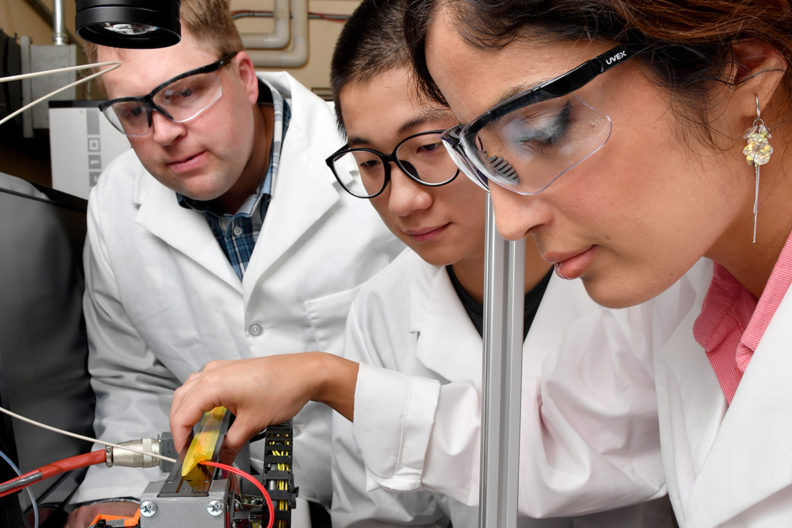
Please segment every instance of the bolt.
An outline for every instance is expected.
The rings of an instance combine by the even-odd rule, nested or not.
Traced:
[[[215,517],[219,516],[223,513],[224,509],[223,503],[218,500],[212,500],[207,504],[206,509],[209,514]]]
[[[155,502],[149,501],[143,501],[140,506],[140,515],[147,518],[155,515],[157,511],[157,506]]]

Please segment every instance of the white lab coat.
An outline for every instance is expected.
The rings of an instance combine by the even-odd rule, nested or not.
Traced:
[[[429,265],[408,250],[362,288],[347,321],[345,355],[361,362],[355,398],[355,425],[334,416],[333,525],[346,526],[372,518],[431,526],[449,517],[455,526],[476,526],[476,510],[467,505],[478,503],[480,415],[481,340],[459,300],[444,269]],[[659,444],[651,352],[668,337],[687,311],[696,309],[697,294],[705,289],[711,275],[711,263],[705,262],[667,292],[649,303],[625,310],[607,310],[590,300],[580,281],[551,280],[524,344],[519,510],[522,515],[536,517],[576,515],[633,505],[663,496],[666,490]],[[626,527],[669,525],[659,502],[644,505],[659,517],[635,507],[577,518],[574,526]],[[521,526],[573,526],[569,520],[535,521],[522,517]],[[654,323],[657,310],[666,315],[664,321]],[[388,493],[379,486],[403,493]]]
[[[89,366],[97,399],[95,431],[104,440],[119,441],[156,435],[169,430],[168,415],[173,390],[210,360],[243,358],[315,350],[341,353],[344,323],[357,286],[393,259],[404,246],[386,229],[368,202],[352,197],[339,186],[324,163],[324,157],[343,144],[330,107],[284,72],[260,75],[290,99],[291,117],[266,218],[243,280],[238,279],[201,213],[179,207],[174,193],[149,176],[131,150],[114,161],[101,176],[90,197],[87,242],[85,250],[86,286],[84,308],[90,343]],[[294,473],[301,497],[330,504],[330,409],[311,402],[294,419]],[[94,466],[73,501],[79,502],[108,497],[139,497],[148,481],[164,477],[159,471]]]
[[[707,358],[683,324],[661,352],[657,353],[655,367],[662,446],[670,497],[682,528],[775,528],[792,526],[792,350],[792,294],[788,291],[754,353],[728,410],[723,394]]]

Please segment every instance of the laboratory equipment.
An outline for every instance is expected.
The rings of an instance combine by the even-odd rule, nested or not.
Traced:
[[[78,35],[82,38],[100,45],[128,48],[156,48],[165,47],[178,43],[180,39],[179,0],[76,0],[76,26]]]

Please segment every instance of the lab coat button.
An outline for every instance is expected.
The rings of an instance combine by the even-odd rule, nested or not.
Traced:
[[[251,324],[249,327],[249,333],[253,336],[255,337],[261,335],[262,331],[262,329],[261,325],[257,324]]]

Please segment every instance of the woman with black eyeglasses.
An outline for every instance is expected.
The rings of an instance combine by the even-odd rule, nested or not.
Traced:
[[[449,103],[460,124],[444,134],[444,141],[463,172],[491,192],[500,233],[511,240],[532,236],[543,257],[566,279],[581,279],[592,299],[611,308],[638,304],[666,290],[703,256],[715,261],[711,286],[689,322],[689,329],[655,350],[655,374],[662,447],[669,492],[680,526],[792,526],[792,398],[790,341],[792,264],[792,168],[789,121],[792,99],[792,5],[784,0],[598,1],[513,1],[411,0],[405,25],[418,71],[428,93]],[[659,319],[650,330],[663,328]]]

